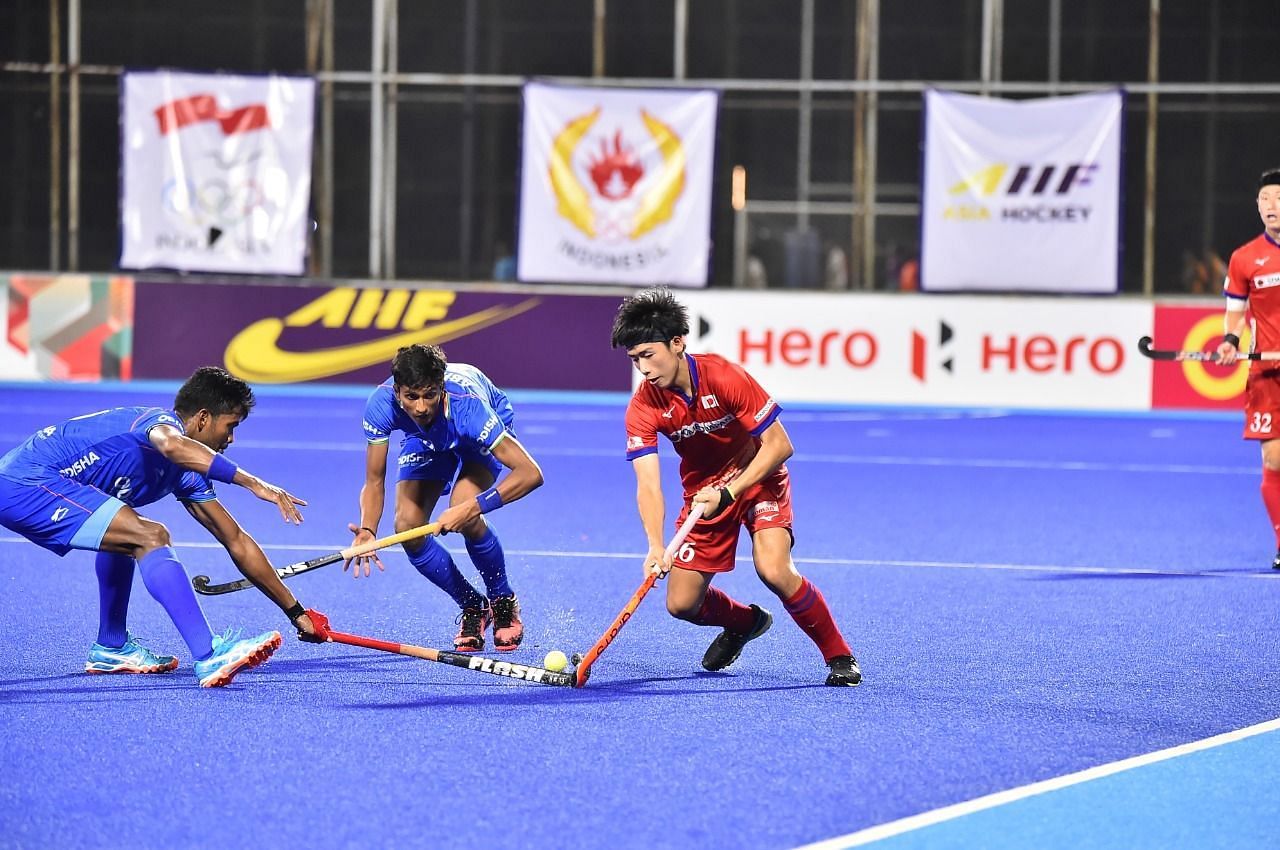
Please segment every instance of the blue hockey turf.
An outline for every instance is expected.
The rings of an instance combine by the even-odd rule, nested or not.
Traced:
[[[287,643],[270,661],[220,690],[199,689],[179,635],[137,580],[129,627],[151,647],[183,656],[177,672],[161,676],[89,676],[80,672],[98,620],[92,555],[57,558],[0,528],[0,718],[0,847],[190,847],[657,848],[936,847],[1265,847],[1280,824],[1271,775],[1280,733],[1269,731],[1047,788],[1038,784],[1275,721],[1279,685],[1273,540],[1260,501],[1258,448],[1239,439],[1240,418],[789,408],[781,417],[792,438],[797,567],[823,590],[867,677],[858,689],[826,688],[819,654],[755,577],[744,540],[737,571],[716,581],[736,598],[772,609],[776,625],[724,673],[705,674],[698,663],[713,633],[669,618],[657,589],[599,662],[584,690],[543,687],[354,647],[298,643],[283,616],[255,590],[201,600],[213,627],[280,628]],[[634,505],[634,478],[623,456],[622,399],[515,394],[518,433],[546,473],[545,487],[493,515],[525,613],[526,645],[508,658],[538,665],[547,650],[586,651],[638,585],[644,543]],[[274,507],[222,484],[223,501],[279,566],[345,547],[363,474],[362,390],[259,391],[259,403],[228,454],[247,469],[309,500],[303,527],[285,526]],[[344,631],[439,648],[451,646],[456,609],[396,551],[385,553],[386,572],[355,582],[336,565],[290,580],[294,593]],[[56,420],[120,404],[170,404],[173,387],[22,388],[0,390],[0,451]],[[221,581],[239,577],[223,550],[172,500],[141,511],[168,524],[188,572]],[[667,499],[678,497],[674,455],[662,447]],[[472,576],[460,539],[442,541]]]

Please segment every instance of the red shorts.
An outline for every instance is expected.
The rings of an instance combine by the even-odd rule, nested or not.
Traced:
[[[675,555],[674,566],[695,571],[713,573],[728,572],[734,568],[737,544],[741,528],[745,526],[752,535],[759,529],[778,527],[791,530],[793,518],[789,482],[789,474],[785,467],[780,467],[764,480],[739,496],[725,511],[711,519],[697,522]],[[681,525],[690,509],[687,500],[676,522],[676,529]]]
[[[1246,405],[1243,438],[1263,441],[1280,438],[1280,368],[1268,368],[1257,372],[1251,371],[1247,379],[1245,393]]]

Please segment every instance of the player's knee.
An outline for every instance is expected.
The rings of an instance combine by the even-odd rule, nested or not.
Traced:
[[[171,542],[170,532],[164,524],[149,520],[142,520],[138,538],[139,545],[142,550],[148,551],[169,546]]]
[[[668,597],[666,605],[670,615],[675,618],[686,621],[694,621],[701,607],[701,601],[697,599],[688,599]]]
[[[426,518],[420,515],[414,515],[404,514],[397,512],[394,522],[394,529],[397,534],[423,525]]]
[[[459,530],[466,539],[472,541],[478,541],[485,537],[489,527],[483,517],[477,517],[466,524],[461,526]]]

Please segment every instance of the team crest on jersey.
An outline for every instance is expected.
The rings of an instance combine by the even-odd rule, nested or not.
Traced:
[[[42,439],[46,439],[54,434],[57,430],[57,426],[49,426],[37,432]]]
[[[708,409],[716,408],[720,406],[718,400],[714,394],[709,394],[701,396],[700,400],[703,408]]]

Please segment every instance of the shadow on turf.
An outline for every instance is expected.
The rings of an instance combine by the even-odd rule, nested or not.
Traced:
[[[129,698],[130,693],[146,691],[160,691],[192,688],[198,686],[188,672],[185,677],[181,670],[168,673],[143,676],[127,675],[91,675],[81,672],[12,679],[0,681],[0,703],[10,704],[58,702],[66,702],[66,696],[99,697],[116,701]],[[40,683],[73,682],[82,683],[75,686],[45,687]]]
[[[597,679],[581,689],[548,686],[457,670],[449,670],[446,666],[403,658],[370,656],[363,654],[345,654],[340,656],[278,660],[272,664],[271,671],[280,674],[305,674],[311,677],[326,670],[342,673],[385,673],[389,664],[407,671],[419,666],[422,677],[421,681],[385,680],[382,684],[387,688],[424,687],[436,693],[419,699],[375,701],[360,700],[337,703],[338,707],[360,709],[395,709],[484,704],[503,706],[546,704],[591,704],[625,698],[708,694],[713,690],[706,687],[676,688],[654,687],[665,683],[698,681],[724,683],[720,691],[738,693],[776,692],[826,687],[820,681],[766,686],[732,687],[737,678],[733,674],[696,671],[681,675],[636,677],[621,679]],[[477,700],[476,689],[483,689],[483,700]],[[337,698],[341,697],[340,687],[330,691]],[[350,682],[355,687],[367,682]]]

